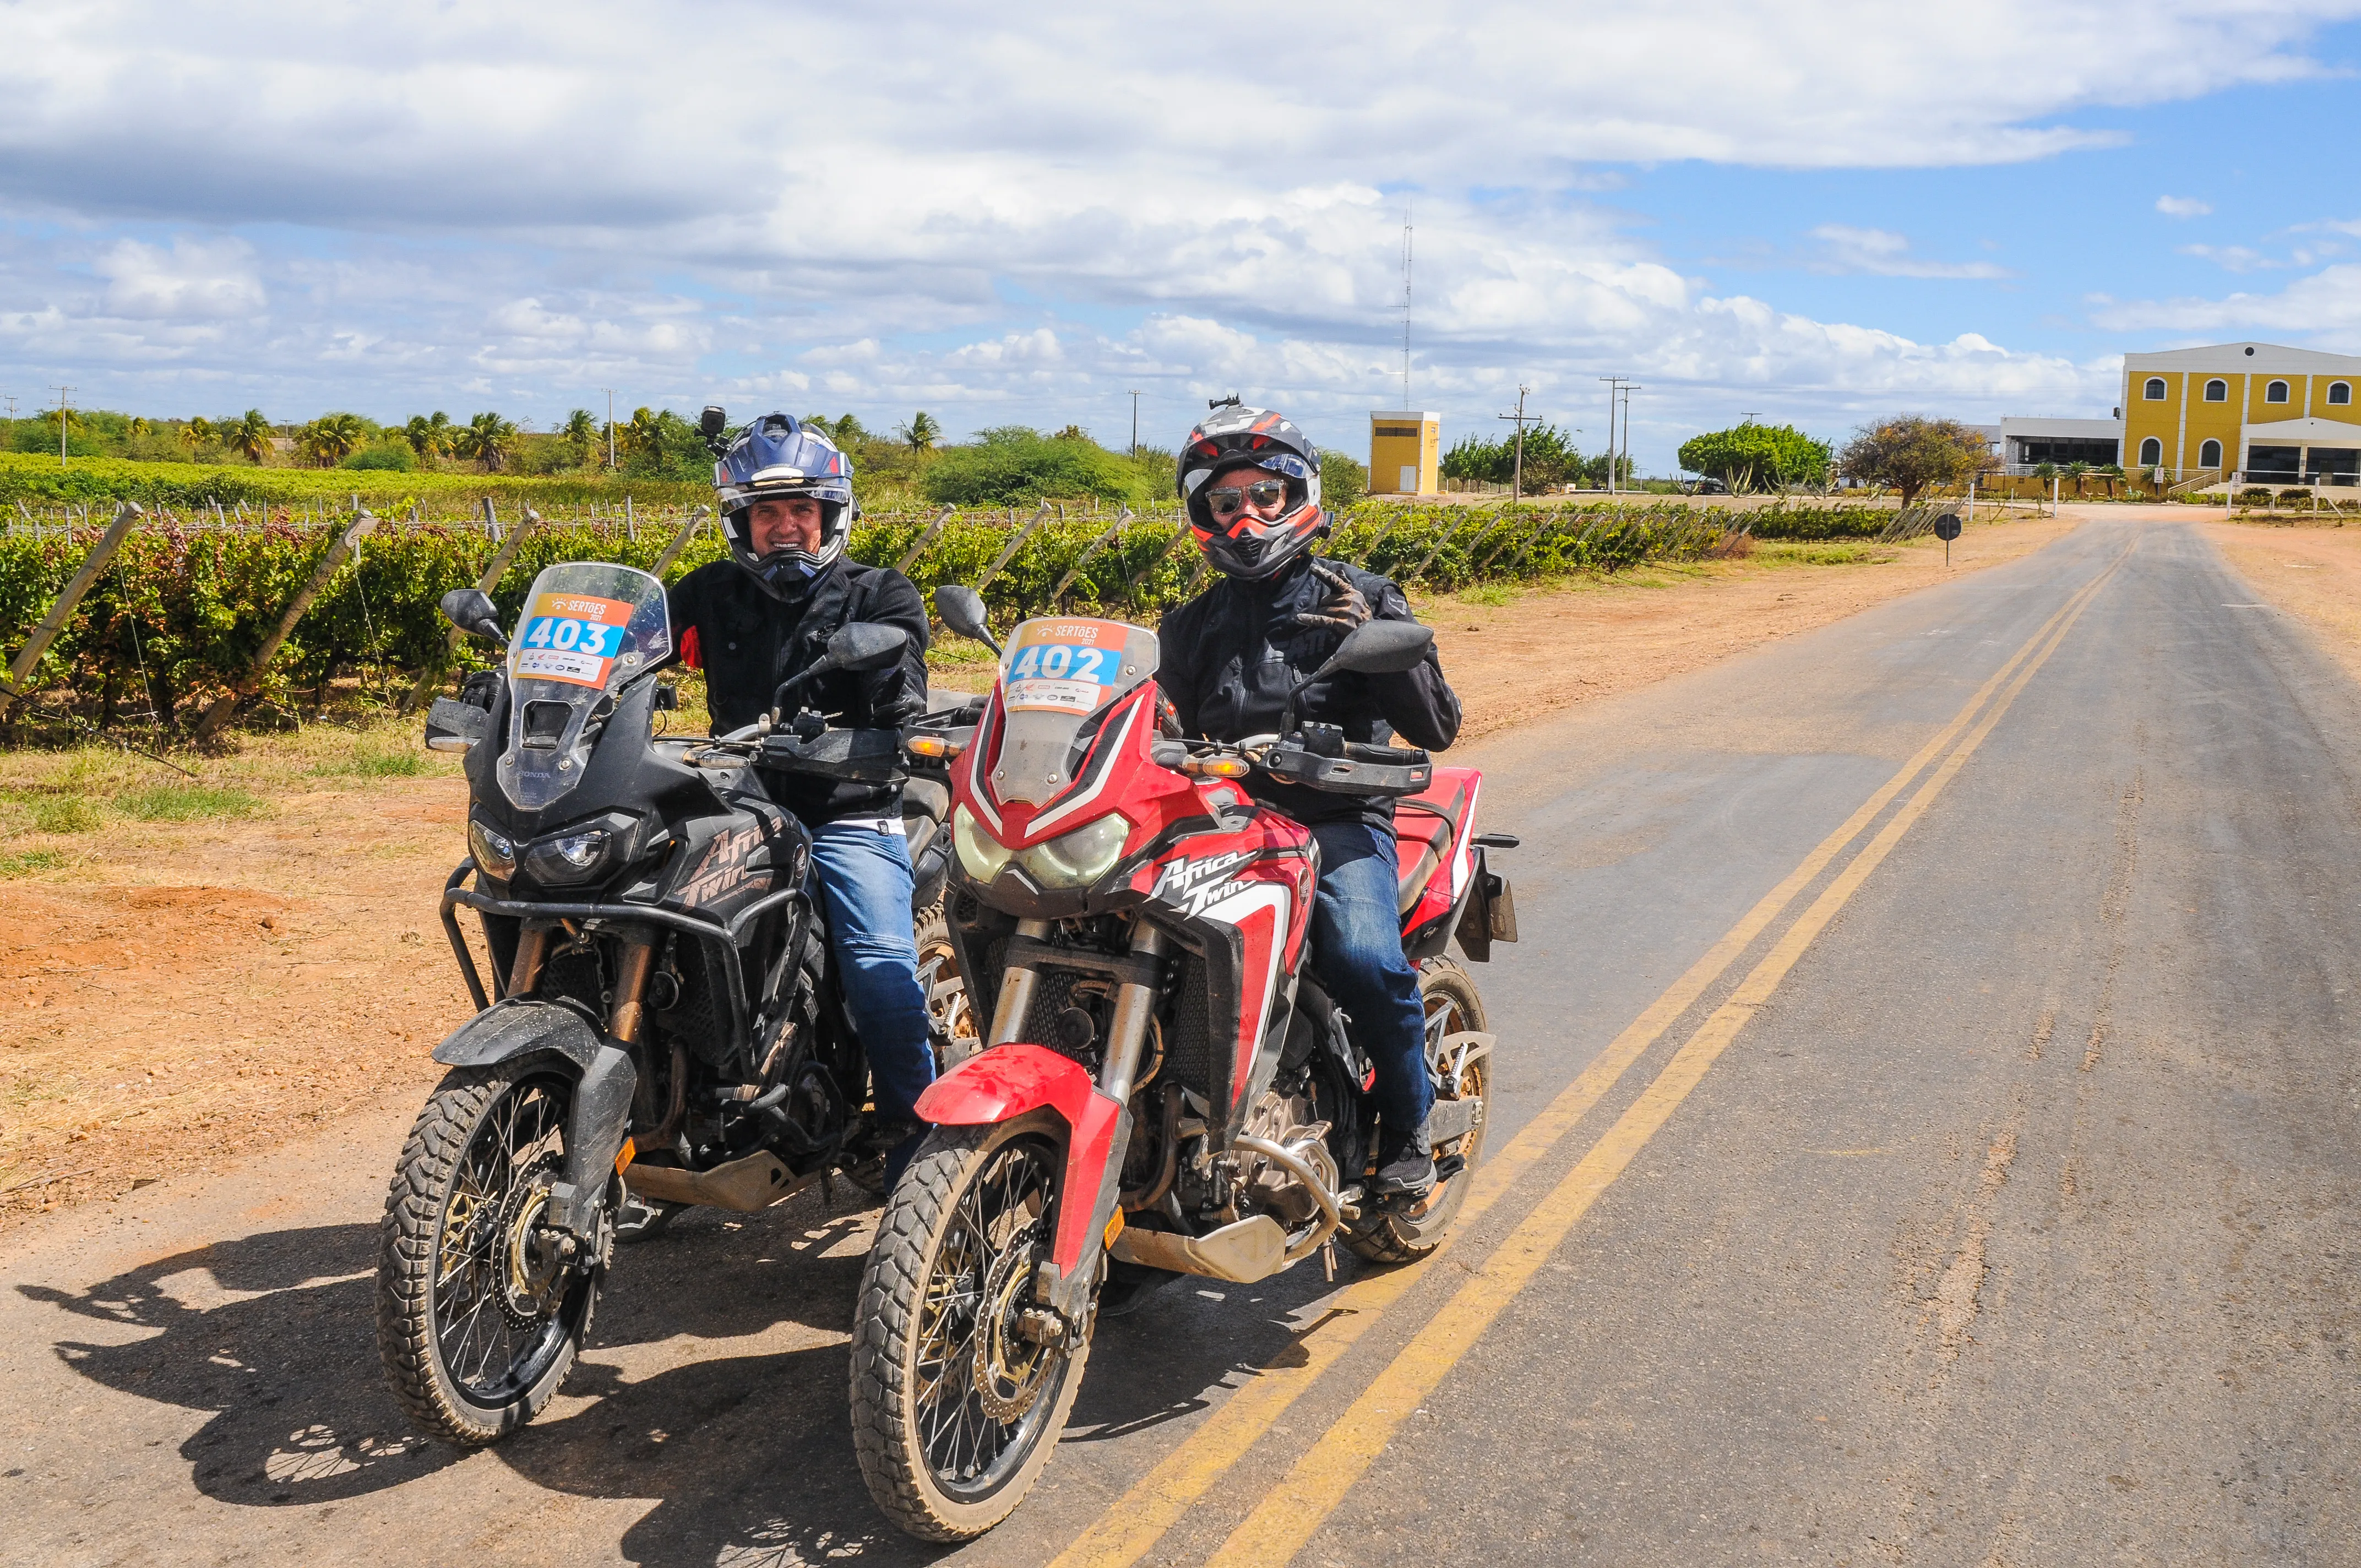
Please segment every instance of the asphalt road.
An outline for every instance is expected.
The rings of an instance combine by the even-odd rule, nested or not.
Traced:
[[[2361,1563],[2356,1288],[2361,1107],[2351,998],[2361,935],[2345,895],[2361,870],[2361,691],[2180,523],[2093,521],[2039,554],[1485,747],[1486,826],[1523,833],[1511,870],[1525,940],[1477,971],[1502,1042],[1484,1207],[1433,1263],[1409,1271],[1299,1270],[1257,1288],[1171,1288],[1142,1312],[1103,1325],[1070,1438],[1016,1518],[958,1556],[981,1563]],[[377,1379],[368,1282],[376,1214],[404,1115],[350,1121],[319,1142],[24,1231],[0,1247],[0,1561],[43,1564],[324,1562],[726,1565],[934,1561],[876,1519],[850,1456],[843,1343],[868,1216],[811,1198],[748,1222],[703,1215],[621,1259],[585,1364],[535,1428],[467,1458],[411,1440]]]

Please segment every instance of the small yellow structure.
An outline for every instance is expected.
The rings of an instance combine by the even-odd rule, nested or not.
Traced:
[[[1372,411],[1368,491],[1373,495],[1430,495],[1439,493],[1440,413],[1431,411]]]

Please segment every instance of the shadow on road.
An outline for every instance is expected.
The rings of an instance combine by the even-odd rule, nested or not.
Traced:
[[[877,1514],[858,1475],[848,1422],[844,1335],[862,1260],[857,1250],[822,1255],[859,1231],[866,1216],[826,1212],[800,1199],[764,1217],[687,1216],[662,1239],[620,1253],[587,1352],[550,1410],[530,1428],[479,1455],[416,1437],[380,1379],[374,1337],[375,1226],[338,1225],[267,1233],[160,1259],[78,1292],[19,1284],[21,1295],[121,1332],[59,1340],[55,1353],[82,1375],[120,1392],[214,1415],[180,1448],[196,1491],[223,1503],[269,1508],[382,1497],[369,1511],[400,1527],[404,1487],[431,1484],[419,1499],[418,1539],[497,1540],[499,1521],[464,1507],[491,1479],[469,1480],[466,1466],[497,1465],[562,1495],[651,1504],[616,1543],[628,1560],[653,1568],[757,1568],[851,1557],[879,1563],[927,1563],[941,1553],[904,1538]],[[1070,1441],[1094,1444],[1202,1410],[1217,1389],[1287,1352],[1286,1312],[1322,1288],[1315,1270],[1295,1289],[1237,1297],[1206,1312],[1184,1282],[1163,1291],[1135,1315],[1102,1323]],[[730,1348],[785,1323],[829,1336],[825,1343],[751,1354]]]

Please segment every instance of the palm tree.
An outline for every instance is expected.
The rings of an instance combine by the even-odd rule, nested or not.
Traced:
[[[2065,473],[2073,481],[2078,498],[2083,494],[2085,482],[2088,477],[2092,471],[2092,466],[2085,460],[2076,460],[2066,465]]]
[[[313,421],[303,428],[300,438],[302,450],[322,467],[332,467],[365,444],[368,433],[359,416],[347,412],[331,412]]]
[[[895,435],[914,451],[928,451],[941,437],[941,426],[929,415],[922,411],[914,414],[911,420],[896,427]]]
[[[577,409],[571,412],[558,432],[561,440],[573,455],[577,466],[587,465],[602,438],[602,427],[590,410]]]
[[[516,452],[520,444],[517,427],[495,412],[487,411],[473,416],[468,424],[456,430],[456,454],[478,462],[486,473],[498,472],[508,458]]]
[[[419,458],[428,460],[448,455],[453,449],[456,431],[445,412],[437,411],[431,416],[413,416],[402,429],[401,433]]]
[[[643,406],[635,410],[629,422],[620,430],[619,438],[622,451],[633,456],[660,460],[662,455],[662,433],[659,416],[649,408]]]
[[[225,444],[258,465],[263,463],[273,449],[273,427],[258,409],[251,409],[219,433]]]
[[[848,412],[837,417],[830,427],[833,438],[839,445],[847,448],[870,438],[870,433],[855,415]]]
[[[205,447],[214,444],[217,439],[217,433],[210,421],[201,416],[195,416],[184,422],[178,431],[178,439],[192,455]]]

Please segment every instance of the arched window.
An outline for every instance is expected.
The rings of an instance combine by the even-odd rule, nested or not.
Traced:
[[[2203,389],[2203,400],[2210,402],[2224,402],[2227,398],[2226,380],[2216,378],[2206,381]]]
[[[2206,440],[2201,446],[2199,455],[2199,466],[2205,468],[2217,468],[2222,465],[2223,444],[2217,440]]]
[[[2168,387],[2165,378],[2158,377],[2153,377],[2147,379],[2144,389],[2144,395],[2147,400],[2165,400],[2168,396]]]
[[[2289,384],[2282,380],[2273,380],[2267,384],[2264,400],[2267,403],[2277,404],[2284,404],[2290,401]]]
[[[2160,438],[2149,437],[2143,441],[2139,449],[2138,462],[2141,466],[2152,467],[2162,464]]]
[[[2332,405],[2349,405],[2352,400],[2352,389],[2350,384],[2345,382],[2334,382],[2327,388],[2326,402]]]

